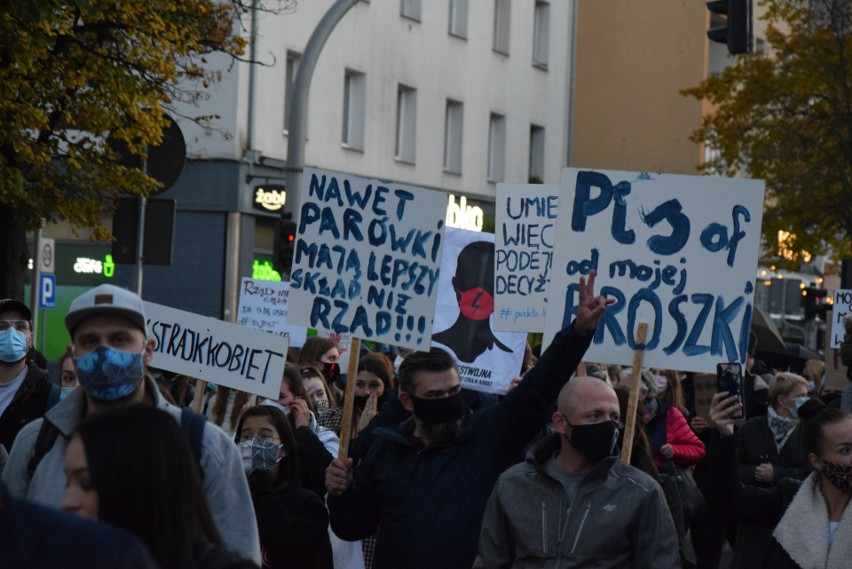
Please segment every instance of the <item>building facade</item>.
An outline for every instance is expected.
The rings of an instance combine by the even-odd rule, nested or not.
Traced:
[[[357,2],[339,22],[321,52],[309,91],[304,165],[421,186],[447,195],[449,221],[473,229],[487,229],[498,181],[557,183],[569,152],[570,77],[574,3],[539,0],[375,0]],[[155,198],[177,200],[172,263],[167,266],[145,266],[142,289],[145,300],[232,321],[242,276],[268,276],[273,249],[275,219],[292,211],[294,189],[286,188],[289,106],[293,81],[307,42],[333,0],[311,0],[281,12],[260,11],[243,22],[247,37],[254,37],[254,65],[213,57],[207,62],[221,71],[221,81],[210,87],[207,98],[196,106],[178,108],[178,114],[218,116],[207,128],[177,118],[186,142],[188,158],[176,184]],[[117,264],[107,277],[102,271],[88,276],[85,282],[109,281],[133,289],[135,282],[133,266]],[[57,255],[70,246],[78,256],[83,239],[62,225],[46,228],[45,235],[57,239]],[[57,311],[48,315],[51,329],[61,326],[61,310],[79,290],[63,287],[63,276],[58,274]],[[108,246],[90,245],[88,268],[107,265]]]

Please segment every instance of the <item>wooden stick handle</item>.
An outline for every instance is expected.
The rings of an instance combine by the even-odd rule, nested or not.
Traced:
[[[206,389],[207,382],[203,380],[198,379],[196,383],[194,397],[192,405],[192,410],[197,413],[200,413]],[[178,402],[179,406],[183,403]]]
[[[352,418],[354,410],[354,390],[359,362],[361,339],[357,337],[354,337],[349,348],[350,352],[347,379],[344,392],[343,411],[338,458],[344,462],[348,457],[350,440],[352,435]]]
[[[632,453],[633,440],[635,435],[636,419],[638,407],[639,391],[641,383],[640,377],[644,356],[645,343],[648,325],[644,322],[640,322],[637,328],[636,344],[641,347],[634,351],[632,374],[632,381],[628,403],[627,416],[624,421],[625,426],[624,431],[623,446],[621,452],[621,461],[626,464],[630,464]]]

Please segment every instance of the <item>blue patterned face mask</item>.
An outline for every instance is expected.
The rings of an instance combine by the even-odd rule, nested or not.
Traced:
[[[251,472],[255,470],[262,470],[267,471],[273,469],[278,463],[280,459],[279,452],[279,445],[252,437],[237,444],[240,449],[243,464],[245,472]]]
[[[95,399],[106,401],[114,401],[132,394],[136,389],[144,374],[143,353],[126,352],[109,347],[100,346],[93,351],[74,359],[78,378],[81,385],[89,395]]]

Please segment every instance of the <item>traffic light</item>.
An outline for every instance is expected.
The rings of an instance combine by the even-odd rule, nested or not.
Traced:
[[[276,237],[274,244],[274,265],[276,270],[282,275],[290,275],[295,250],[297,226],[295,222],[289,219],[280,218],[276,223],[275,232]]]
[[[805,320],[812,320],[817,316],[825,317],[825,313],[828,308],[827,297],[827,290],[823,288],[807,287],[802,290],[802,305],[805,310]]]
[[[707,31],[708,38],[715,42],[727,44],[728,52],[733,55],[750,53],[752,46],[752,0],[711,0],[706,3],[709,11],[715,16],[711,16],[711,29]]]

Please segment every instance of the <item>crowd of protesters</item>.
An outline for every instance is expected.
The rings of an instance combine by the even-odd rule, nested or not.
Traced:
[[[708,411],[696,409],[694,376],[674,370],[642,369],[635,379],[630,368],[581,362],[610,300],[595,293],[595,272],[580,280],[576,317],[541,353],[529,346],[507,394],[490,398],[462,389],[456,364],[449,353],[379,346],[361,353],[355,377],[344,376],[349,355],[328,338],[313,337],[289,354],[276,399],[266,399],[150,367],[155,343],[146,333],[144,304],[137,294],[106,284],[76,297],[64,321],[72,342],[51,378],[33,351],[32,316],[25,303],[0,299],[0,567],[311,568],[336,569],[566,567],[720,567],[724,547],[732,549],[732,567],[848,567],[852,554],[852,513],[846,512],[852,489],[852,388],[833,394],[827,391],[820,362],[810,362],[796,373],[768,368],[755,358],[756,342],[752,336],[740,398],[717,392]],[[630,389],[639,396],[632,440],[624,440]],[[343,417],[345,382],[353,382],[354,413]],[[852,339],[842,347],[844,363],[852,363]],[[632,449],[629,465],[619,458],[625,444]]]

